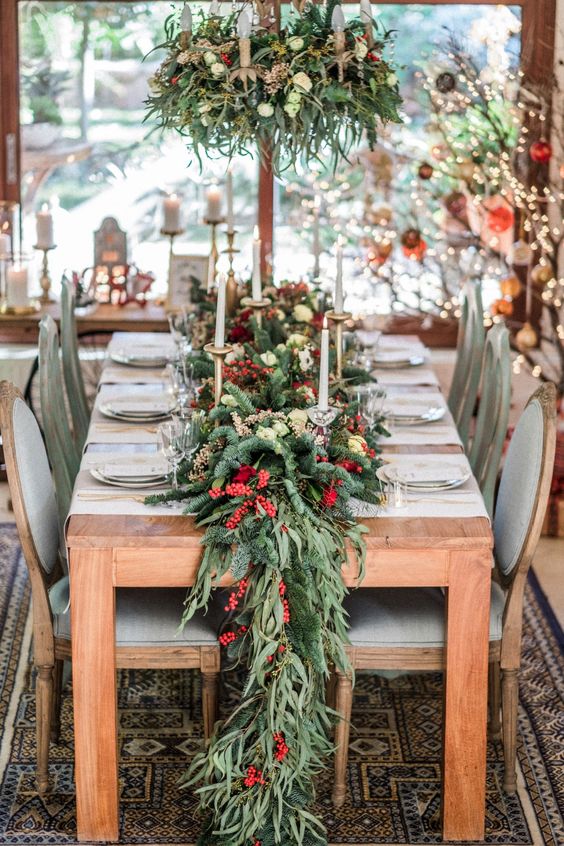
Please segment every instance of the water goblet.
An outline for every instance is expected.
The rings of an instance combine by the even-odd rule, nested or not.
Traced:
[[[384,402],[386,398],[386,390],[375,383],[363,385],[356,387],[356,394],[355,398],[358,404],[358,411],[365,420],[370,429],[372,428],[381,414]]]
[[[178,468],[185,455],[184,431],[185,427],[183,420],[174,419],[160,425],[158,429],[158,433],[161,450],[171,469],[172,483],[174,491],[178,489]]]

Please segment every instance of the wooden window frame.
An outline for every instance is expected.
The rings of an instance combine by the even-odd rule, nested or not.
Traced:
[[[0,200],[21,201],[21,162],[19,96],[19,61],[18,0],[0,0]],[[497,5],[520,6],[522,10],[521,63],[525,82],[538,83],[551,78],[554,72],[554,59],[557,0],[464,0],[463,5]],[[273,226],[274,182],[271,168],[267,162],[260,168],[258,199],[258,221],[261,233],[263,252],[263,273],[266,268],[266,257],[272,253],[273,243]],[[450,5],[454,0],[418,0],[420,5]],[[385,2],[378,5],[409,5],[408,0],[396,0],[396,3]],[[269,8],[273,8],[278,13],[281,0],[271,0]],[[359,0],[342,0],[343,3],[353,3]]]

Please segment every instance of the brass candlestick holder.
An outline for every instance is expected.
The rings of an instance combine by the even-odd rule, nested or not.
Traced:
[[[226,286],[226,308],[229,316],[233,316],[236,312],[239,298],[238,289],[233,266],[233,256],[241,251],[233,246],[237,230],[227,231],[228,246],[221,253],[228,255],[229,265]]]
[[[223,361],[227,354],[233,350],[232,346],[228,345],[221,347],[216,347],[214,343],[209,343],[204,346],[204,350],[212,356],[214,363],[214,397],[215,405],[218,406],[221,400],[223,379]]]
[[[256,322],[259,328],[262,326],[262,311],[271,305],[271,300],[267,298],[260,300],[254,300],[251,298],[246,298],[241,301],[244,306],[252,308]]]
[[[214,277],[216,272],[217,261],[219,257],[219,253],[217,245],[217,226],[225,222],[225,218],[213,219],[206,218],[203,219],[205,224],[211,227],[211,243],[210,254],[213,258]]]
[[[33,248],[43,253],[41,274],[40,279],[40,284],[42,291],[39,301],[42,305],[54,303],[55,299],[50,295],[51,283],[51,278],[49,273],[48,258],[48,253],[56,248],[54,244],[48,247],[43,247],[36,244]]]
[[[344,323],[352,317],[351,313],[347,312],[340,312],[330,311],[326,313],[327,319],[336,322],[336,378],[341,380],[342,374],[343,346],[343,333]]]

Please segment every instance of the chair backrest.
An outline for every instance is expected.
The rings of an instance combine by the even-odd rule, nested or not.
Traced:
[[[74,482],[80,465],[80,454],[75,445],[68,422],[61,370],[57,329],[54,320],[47,314],[42,319],[39,326],[39,355],[40,399],[44,434],[47,453],[54,477],[61,525],[64,523],[69,509]]]
[[[475,432],[469,456],[471,467],[480,487],[488,512],[492,517],[496,482],[503,448],[507,432],[511,395],[511,366],[509,336],[508,330],[503,323],[497,323],[488,331],[483,359],[482,378],[482,388]]]
[[[90,414],[80,364],[75,314],[75,295],[72,283],[68,280],[64,279],[62,283],[61,298],[61,340],[64,378],[73,424],[73,434],[77,448],[81,452],[84,446],[88,431]]]
[[[480,281],[468,281],[464,289],[464,299],[457,343],[457,354],[454,372],[448,399],[448,404],[464,446],[468,443],[469,430],[479,386],[485,337]]]
[[[59,530],[58,513],[53,483],[41,432],[32,412],[25,402],[20,392],[10,382],[4,381],[0,383],[0,421],[6,470],[20,542],[29,572],[33,595],[34,633],[34,646],[36,662],[49,661],[51,654],[44,654],[53,648],[52,620],[48,594],[48,586],[56,575],[59,558]]]
[[[545,383],[531,396],[515,428],[507,451],[499,488],[493,525],[495,548],[496,566],[506,580],[514,577],[518,571],[528,569],[539,538],[546,510],[553,472],[556,436],[556,392],[553,383]]]

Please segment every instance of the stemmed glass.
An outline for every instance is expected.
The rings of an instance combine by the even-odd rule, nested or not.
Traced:
[[[370,429],[374,426],[378,418],[381,414],[386,396],[386,392],[384,388],[375,384],[367,384],[356,387],[355,398],[358,404],[358,410],[367,423]]]
[[[167,315],[170,332],[176,347],[176,357],[180,360],[190,353],[192,349],[191,340],[191,328],[190,323],[191,319],[184,307],[180,312],[172,312]]]
[[[183,419],[184,427],[184,455],[189,460],[198,447],[200,441],[201,429],[204,418],[204,412],[200,410],[193,410],[188,418]]]
[[[178,490],[178,469],[182,460],[185,456],[185,422],[177,418],[160,425],[158,429],[159,440],[161,445],[161,450],[171,469],[173,490]]]
[[[172,394],[174,395],[179,412],[179,416],[185,417],[189,410],[189,402],[195,393],[194,388],[193,364],[187,360],[183,355],[178,362],[167,364],[167,371],[170,381]]]

